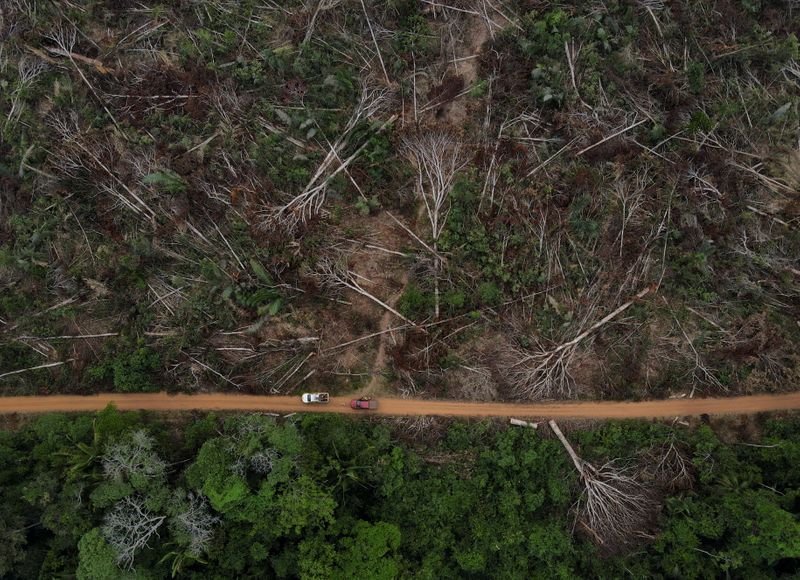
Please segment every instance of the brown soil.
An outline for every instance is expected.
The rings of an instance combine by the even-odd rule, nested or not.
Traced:
[[[475,57],[455,63],[456,77],[447,77],[451,79],[458,79],[459,89],[469,87],[477,81],[480,62],[478,55],[482,54],[483,47],[490,36],[484,22],[478,16],[472,16],[470,20],[467,33],[465,37],[466,42],[458,52],[457,58]],[[454,100],[442,99],[448,103],[441,107],[437,114],[439,119],[455,126],[461,126],[467,118],[467,109],[469,105],[469,101],[463,97]]]

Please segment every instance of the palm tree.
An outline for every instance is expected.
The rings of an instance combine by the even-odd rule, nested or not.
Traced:
[[[68,478],[72,480],[84,478],[95,478],[96,474],[87,474],[86,471],[101,455],[101,435],[95,419],[92,423],[92,439],[89,444],[69,438],[74,447],[70,449],[58,452],[57,455],[66,457],[69,465],[67,470]]]

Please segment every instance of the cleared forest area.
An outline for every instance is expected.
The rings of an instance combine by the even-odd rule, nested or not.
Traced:
[[[172,391],[293,394],[310,381],[331,391],[474,400],[618,399],[776,392],[798,385],[800,254],[798,231],[800,61],[797,4],[749,1],[564,3],[463,1],[313,2],[36,2],[10,0],[0,10],[0,388],[5,394]]]

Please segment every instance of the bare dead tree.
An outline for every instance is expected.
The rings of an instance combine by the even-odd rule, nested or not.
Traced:
[[[693,479],[691,464],[677,442],[674,434],[670,434],[669,438],[661,445],[651,451],[656,461],[652,471],[654,479],[671,491],[690,487]]]
[[[625,234],[627,226],[631,222],[642,207],[645,201],[644,193],[651,182],[648,176],[648,169],[646,168],[642,171],[638,172],[629,180],[625,180],[619,179],[615,181],[614,188],[614,195],[619,199],[621,214],[621,222],[620,231],[617,237],[619,241],[619,255],[622,257]]]
[[[681,378],[688,378],[691,386],[691,391],[689,397],[693,397],[698,387],[710,387],[713,389],[727,391],[728,389],[716,376],[716,370],[711,367],[704,356],[700,353],[684,327],[674,312],[672,312],[673,318],[684,340],[679,341],[677,347],[678,351],[686,358],[690,360],[692,365]],[[671,307],[667,301],[662,298],[665,304],[671,309]]]
[[[301,369],[310,363],[317,354],[317,348],[320,338],[315,336],[276,338],[254,345],[240,332],[235,333],[222,333],[211,338],[214,349],[222,358],[224,362],[233,367],[242,369],[242,373],[234,376],[233,380],[242,385],[255,385],[269,389],[271,393],[276,394],[293,379],[302,379]],[[260,326],[260,322],[250,328],[248,332],[253,332]]]
[[[77,31],[74,26],[64,27],[60,25],[48,38],[53,41],[57,46],[49,51],[67,58],[73,66],[94,97],[101,105],[117,129],[122,132],[116,119],[85,75],[76,61],[77,55],[73,52],[77,38]]]
[[[408,136],[402,142],[408,156],[417,169],[417,193],[424,203],[431,228],[431,235],[434,241],[438,240],[444,227],[449,210],[449,197],[456,174],[467,164],[466,152],[460,139],[444,131],[431,131]]]
[[[103,472],[108,479],[121,480],[128,478],[132,475],[142,476],[148,478],[156,478],[163,477],[166,469],[166,464],[157,454],[154,450],[154,439],[144,430],[137,430],[132,433],[127,440],[110,445],[106,450],[102,459]]]
[[[598,468],[589,463],[584,463],[583,479],[585,486],[585,496],[578,512],[588,528],[601,539],[604,545],[623,544],[631,543],[631,538],[650,538],[646,531],[654,506],[642,484],[624,468],[617,467],[614,462],[609,462]]]
[[[347,265],[332,259],[328,258],[320,260],[314,273],[323,285],[333,289],[340,288],[347,288],[367,298],[372,301],[410,325],[417,326],[415,323],[408,319],[392,307],[363,288],[360,281],[365,279],[354,272],[348,269]]]
[[[332,144],[328,143],[326,155],[301,193],[291,199],[283,205],[271,209],[264,213],[264,226],[268,229],[278,226],[289,232],[294,232],[300,226],[321,212],[331,180],[337,175],[347,170],[348,166],[358,157],[369,142],[365,140],[352,154],[345,155],[346,149],[350,146],[354,129],[363,121],[371,118],[382,108],[388,97],[388,92],[384,89],[374,89],[364,84],[359,101],[340,135]],[[394,116],[377,129],[380,133],[394,120]]]
[[[438,258],[438,241],[445,225],[450,209],[449,198],[457,173],[465,167],[468,161],[463,143],[455,134],[437,130],[410,135],[403,140],[405,152],[417,170],[417,193],[424,203],[431,230],[432,248],[436,257]],[[435,318],[439,317],[439,280],[438,272],[441,268],[441,260],[437,259],[436,272],[434,276],[435,292]]]
[[[433,416],[415,416],[411,417],[399,417],[392,419],[393,424],[403,431],[406,435],[415,440],[419,441],[434,438],[439,435],[437,427],[440,427],[440,419]]]
[[[36,79],[46,68],[46,64],[41,60],[25,55],[18,60],[18,80],[11,98],[11,106],[6,119],[6,126],[16,123],[22,111],[20,104],[20,99],[24,91],[32,85]]]
[[[281,456],[279,451],[263,443],[265,438],[269,432],[269,423],[265,422],[263,416],[256,414],[244,416],[237,425],[235,431],[231,432],[227,442],[229,450],[235,458],[229,467],[230,471],[239,476],[244,477],[249,471],[261,475],[265,475],[271,472],[276,462]]]
[[[152,276],[147,282],[147,286],[151,293],[154,299],[149,305],[149,308],[156,308],[165,316],[174,316],[176,311],[187,298],[183,291],[186,286],[173,287],[165,274],[161,276]]]
[[[701,198],[700,208],[707,217],[715,221],[724,219],[726,213],[723,202],[724,196],[715,184],[713,176],[709,175],[703,170],[698,170],[694,168],[690,168],[686,174],[689,181],[697,195]]]
[[[146,507],[144,498],[137,496],[129,496],[116,503],[113,509],[106,514],[102,530],[103,535],[108,543],[117,552],[116,561],[121,568],[132,569],[135,555],[141,549],[146,547],[153,535],[158,535],[158,529],[167,517],[152,514]]]
[[[213,536],[215,526],[221,521],[219,517],[212,514],[209,508],[208,503],[204,497],[190,493],[188,497],[189,501],[187,508],[173,518],[174,525],[189,538],[189,552],[194,556],[198,557],[206,552]]]
[[[634,539],[651,537],[646,532],[656,506],[645,488],[628,468],[618,466],[614,460],[597,467],[579,457],[556,423],[550,419],[549,425],[567,451],[579,473],[584,486],[583,492],[577,503],[576,516],[596,542],[608,550],[613,550],[615,546],[629,544]]]
[[[38,23],[39,8],[35,0],[6,0],[0,7],[0,41],[4,40],[17,32],[22,28],[26,26],[32,29],[36,27]]]
[[[196,349],[183,350],[179,351],[188,359],[183,363],[178,366],[187,366],[191,374],[199,383],[199,378],[207,372],[213,375],[238,389],[242,389],[243,385],[234,380],[225,374],[217,370],[202,360],[205,353],[203,349],[196,348]]]
[[[532,352],[509,346],[507,351],[502,353],[502,363],[505,368],[505,379],[519,398],[535,399],[558,398],[560,399],[575,397],[575,385],[571,370],[581,354],[577,344],[570,345],[558,351],[547,348],[539,342],[536,349]]]
[[[500,175],[498,157],[500,146],[507,138],[527,145],[531,143],[544,140],[534,136],[532,132],[541,127],[541,117],[538,111],[526,111],[512,118],[507,116],[500,124],[497,134],[488,133],[491,117],[491,93],[487,101],[487,109],[484,122],[486,132],[485,136],[487,143],[492,149],[492,153],[487,170],[481,195],[480,210],[488,191],[490,204],[494,202],[495,192]],[[494,79],[490,79],[490,89]]]

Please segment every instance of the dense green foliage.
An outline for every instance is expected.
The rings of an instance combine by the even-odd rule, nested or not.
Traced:
[[[406,442],[393,424],[315,415],[284,419],[258,415],[225,418],[200,416],[177,427],[150,416],[106,410],[94,416],[44,415],[0,437],[0,577],[45,578],[75,572],[80,579],[185,577],[190,578],[531,578],[620,577],[626,574],[644,578],[791,577],[800,572],[800,422],[796,419],[765,422],[759,445],[723,444],[707,425],[691,430],[636,422],[612,423],[591,431],[572,431],[569,436],[586,459],[595,462],[618,456],[640,463],[654,462],[651,452],[668,440],[675,441],[693,465],[691,484],[666,496],[653,539],[628,556],[605,556],[574,527],[573,506],[581,487],[570,460],[556,439],[530,429],[506,428],[495,422],[454,422],[425,444]],[[111,518],[133,504],[149,517],[161,519],[157,531],[136,549],[131,568],[120,569]]]

